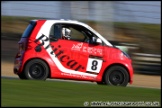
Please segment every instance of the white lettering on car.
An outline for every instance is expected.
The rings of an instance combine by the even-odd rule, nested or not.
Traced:
[[[84,46],[83,43],[79,43],[75,45],[74,43],[71,49],[72,50],[81,51],[85,53],[87,52],[87,53],[91,54],[95,54],[102,55],[102,49],[100,48],[96,48]]]
[[[75,50],[80,51],[80,50],[82,47],[83,43],[79,43],[75,45],[74,43],[72,47],[71,50]]]

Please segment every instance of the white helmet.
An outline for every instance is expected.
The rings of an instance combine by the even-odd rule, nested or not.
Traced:
[[[70,36],[71,30],[67,28],[62,28],[62,33],[63,39],[67,39],[70,40],[71,36],[71,34]]]

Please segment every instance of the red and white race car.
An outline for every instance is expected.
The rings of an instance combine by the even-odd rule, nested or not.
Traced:
[[[19,46],[19,50],[15,58],[14,69],[14,73],[18,75],[20,79],[31,79],[46,80],[47,78],[68,79],[84,81],[89,81],[96,82],[99,84],[104,84],[118,86],[127,86],[128,83],[132,83],[133,76],[133,72],[132,61],[129,56],[129,55],[114,46],[96,31],[86,24],[78,21],[68,20],[48,20],[31,20],[28,26],[24,32],[19,42],[18,41]]]

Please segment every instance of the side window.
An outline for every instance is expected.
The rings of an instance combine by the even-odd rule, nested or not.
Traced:
[[[83,42],[91,43],[92,39],[92,37],[96,37],[95,34],[94,35],[91,31],[84,27],[80,25],[73,24],[57,23],[58,24],[54,24],[51,28],[50,33],[50,41],[55,41],[59,39],[63,39],[76,41]]]
[[[49,38],[50,36],[50,41],[55,41],[61,38],[61,25],[59,24],[55,24],[53,25],[52,26],[50,31],[50,35]]]
[[[85,41],[83,40],[87,37],[81,32],[76,30],[77,29],[71,28],[69,29],[72,31],[71,34],[71,40],[80,41]]]

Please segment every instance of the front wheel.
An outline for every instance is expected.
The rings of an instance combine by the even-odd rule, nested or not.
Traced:
[[[127,71],[124,67],[120,66],[114,66],[110,67],[106,72],[105,75],[105,82],[107,85],[120,86],[127,86],[127,85],[129,81],[129,76]]]
[[[105,85],[105,82],[95,82],[99,85]]]
[[[27,79],[31,79],[42,80],[46,80],[46,78],[47,78],[49,73],[49,69],[46,63],[43,61],[39,59],[34,59],[30,61],[26,64],[24,71],[24,73]]]
[[[95,82],[99,85],[106,85],[104,78],[103,78],[101,82]]]

